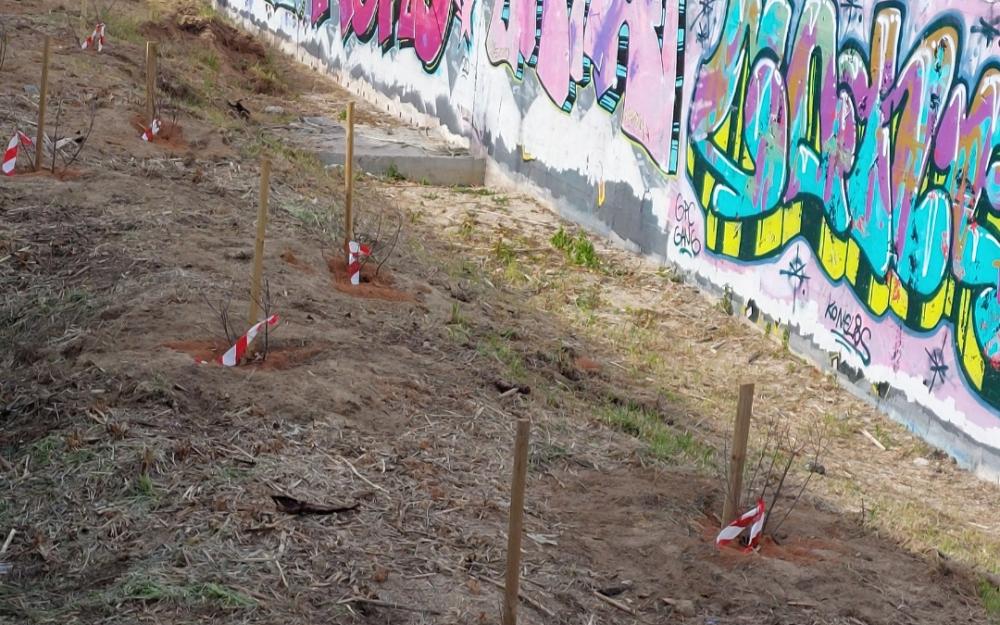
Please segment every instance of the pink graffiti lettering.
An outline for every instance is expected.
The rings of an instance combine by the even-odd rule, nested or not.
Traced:
[[[572,110],[578,88],[592,84],[602,107],[611,112],[622,106],[621,127],[623,132],[643,147],[655,163],[665,170],[675,171],[679,130],[679,107],[674,106],[679,84],[683,82],[683,68],[678,68],[678,61],[683,59],[684,36],[682,8],[673,2],[601,0],[573,0],[569,6],[565,0],[542,0],[540,28],[536,33],[537,11],[535,0],[495,0],[485,48],[492,64],[507,64],[521,78],[525,66],[534,67],[539,82],[553,103],[567,111]]]
[[[328,18],[330,9],[329,4],[329,0],[311,0],[311,13],[312,25],[315,26],[322,20]]]
[[[434,71],[442,59],[453,19],[457,15],[462,23],[461,34],[471,39],[472,0],[344,0],[340,6],[340,18],[341,30],[346,40],[353,34],[363,41],[367,41],[377,33],[379,44],[385,49],[396,45],[412,47],[427,71]]]

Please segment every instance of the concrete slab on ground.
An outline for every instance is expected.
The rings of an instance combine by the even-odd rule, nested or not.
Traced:
[[[473,157],[467,150],[457,149],[426,131],[405,127],[386,128],[355,124],[354,165],[356,169],[376,175],[384,175],[393,171],[410,180],[427,182],[431,184],[448,186],[453,185],[480,186],[484,184],[486,164],[485,159]],[[342,122],[325,117],[304,117],[287,125],[286,132],[295,136],[298,143],[313,149],[321,161],[328,166],[343,166],[345,158],[346,129]]]

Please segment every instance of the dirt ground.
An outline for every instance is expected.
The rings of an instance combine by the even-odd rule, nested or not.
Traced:
[[[93,130],[75,162],[51,175],[18,175],[0,180],[0,546],[0,623],[499,623],[514,426],[519,417],[532,421],[520,614],[522,623],[987,624],[1000,608],[997,591],[984,577],[998,572],[999,490],[965,473],[783,349],[778,331],[768,337],[659,268],[598,242],[591,268],[549,243],[563,223],[529,197],[488,189],[444,188],[358,176],[357,230],[378,241],[384,267],[366,264],[361,292],[344,286],[341,176],[272,130],[303,114],[338,117],[350,95],[237,32],[197,3],[122,2],[108,21],[108,46],[103,53],[82,52],[74,38],[84,35],[75,3],[27,0],[3,5],[1,20],[10,43],[0,82],[3,139],[19,128],[34,137],[41,33],[53,36],[51,92],[61,102],[60,136],[86,135],[94,102]],[[793,510],[755,553],[715,549],[727,432],[741,378],[757,382],[755,423],[783,423],[802,442],[822,423],[822,473],[797,456],[775,514]],[[245,330],[261,156],[273,160],[265,261],[268,311],[282,320],[267,338],[267,359],[231,369],[196,362],[228,346],[223,318]],[[176,132],[145,144],[131,121],[142,114],[143,43],[160,38],[160,110]],[[283,497],[344,510],[327,514],[289,514]],[[361,122],[393,123],[359,102]],[[872,432],[888,449],[882,453],[860,433]],[[808,491],[792,510],[798,488],[808,480]]]

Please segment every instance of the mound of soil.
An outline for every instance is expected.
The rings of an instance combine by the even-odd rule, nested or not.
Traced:
[[[361,270],[361,285],[352,285],[349,278],[346,259],[339,256],[328,260],[328,267],[333,278],[336,290],[358,297],[401,302],[414,300],[414,296],[391,287],[393,280],[388,271],[384,268],[376,275],[377,265],[373,263],[363,264]]]
[[[148,36],[157,36],[164,39],[171,38],[176,39],[183,36],[196,37],[220,50],[225,50],[235,55],[248,56],[261,62],[268,56],[264,45],[248,34],[238,30],[215,15],[204,16],[195,3],[184,3],[171,14],[157,22],[148,22],[141,27],[141,32]]]
[[[201,50],[216,52],[220,58],[219,70],[239,74],[244,81],[248,81],[254,92],[261,94],[279,94],[287,90],[273,70],[269,69],[269,58],[266,47],[252,36],[237,29],[216,15],[205,15],[196,3],[186,2],[169,15],[158,22],[147,22],[139,29],[143,34],[152,39],[179,41],[189,40]]]
[[[188,144],[184,137],[183,127],[177,123],[167,120],[161,120],[161,129],[154,137],[152,143],[165,147],[173,151],[182,151],[187,149]],[[142,115],[136,114],[131,117],[130,122],[131,126],[135,129],[137,140],[141,141],[141,134],[146,130],[145,121]]]
[[[314,269],[309,264],[297,257],[291,249],[285,249],[280,256],[280,257],[285,263],[302,271],[310,274],[314,273]]]
[[[73,168],[65,169],[57,166],[56,171],[53,173],[50,168],[44,167],[39,171],[34,171],[30,168],[16,171],[15,175],[7,178],[6,181],[17,180],[15,179],[24,178],[50,177],[61,182],[77,180],[86,175],[85,171]]]
[[[323,351],[324,345],[294,345],[272,340],[269,345],[266,359],[249,362],[240,366],[263,370],[285,370],[304,364]],[[230,347],[226,342],[217,340],[186,340],[163,343],[163,347],[190,355],[198,362],[206,361],[210,363]]]

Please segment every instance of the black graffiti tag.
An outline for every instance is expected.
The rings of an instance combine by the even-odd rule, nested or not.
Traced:
[[[694,203],[684,201],[682,197],[678,196],[675,208],[675,218],[677,222],[673,234],[673,242],[682,254],[686,254],[690,256],[698,256],[702,249],[702,243],[698,235],[697,227],[691,213],[694,208]]]
[[[864,319],[859,312],[852,313],[833,301],[829,301],[826,311],[826,319],[833,321],[832,331],[837,337],[838,343],[857,355],[866,366],[871,363],[871,354],[868,344],[872,337],[871,329],[864,325]]]

